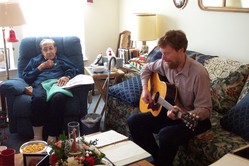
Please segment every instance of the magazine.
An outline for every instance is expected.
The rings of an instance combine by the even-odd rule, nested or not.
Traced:
[[[89,75],[82,74],[78,74],[78,75],[69,80],[67,84],[63,86],[62,87],[62,88],[67,89],[68,89],[78,86],[83,85],[94,84],[94,82],[93,78]]]

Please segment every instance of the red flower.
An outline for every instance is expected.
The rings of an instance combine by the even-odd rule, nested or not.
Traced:
[[[56,153],[55,153],[51,155],[50,160],[51,163],[50,163],[52,166],[56,164],[58,161],[58,157]]]
[[[55,146],[57,146],[59,148],[63,147],[62,146],[62,141],[61,140],[56,142],[55,141]]]
[[[89,156],[85,158],[85,161],[91,166],[93,166],[95,164],[95,160],[93,156]]]

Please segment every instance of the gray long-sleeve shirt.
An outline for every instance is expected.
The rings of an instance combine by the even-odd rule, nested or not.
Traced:
[[[210,118],[212,109],[212,105],[210,89],[210,79],[208,73],[202,64],[188,57],[187,56],[185,64],[182,71],[178,72],[174,69],[169,69],[166,63],[161,59],[151,63],[147,64],[143,67],[141,77],[142,81],[142,85],[147,85],[148,81],[151,76],[152,72],[156,72],[163,76],[166,76],[169,82],[170,83],[175,84],[178,89],[178,98],[179,107],[184,111],[190,111],[194,113],[199,116],[200,120],[203,120],[207,118]]]

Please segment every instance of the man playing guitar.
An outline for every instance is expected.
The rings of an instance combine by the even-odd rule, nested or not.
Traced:
[[[143,88],[141,99],[145,104],[149,104],[153,102],[151,91],[148,83],[153,73],[157,73],[162,76],[166,76],[170,84],[174,84],[178,89],[178,95],[175,101],[175,106],[168,110],[164,108],[162,108],[158,116],[154,116],[151,112],[136,114],[129,117],[128,122],[129,127],[133,141],[150,153],[154,160],[155,166],[171,166],[179,146],[188,142],[188,140],[201,133],[211,128],[210,117],[212,109],[212,104],[210,90],[210,81],[209,76],[203,65],[192,59],[186,56],[186,51],[188,43],[185,33],[179,30],[169,30],[164,36],[159,39],[158,44],[162,53],[162,58],[151,63],[147,64],[143,67],[141,77]],[[194,130],[189,130],[176,114],[176,110],[183,113],[192,113],[197,115],[199,119],[198,124]],[[159,144],[157,144],[153,134],[158,134]]]

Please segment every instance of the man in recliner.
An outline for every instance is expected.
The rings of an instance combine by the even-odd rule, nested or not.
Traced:
[[[32,123],[34,135],[34,140],[42,140],[42,135],[43,127],[47,122],[48,128],[47,132],[48,136],[47,142],[55,141],[57,136],[59,135],[62,130],[62,127],[65,105],[68,96],[71,96],[69,92],[61,88],[61,91],[58,91],[48,98],[45,87],[45,82],[48,82],[49,80],[56,79],[55,84],[60,87],[66,84],[72,77],[76,76],[79,72],[75,66],[63,55],[57,55],[57,50],[56,43],[51,39],[43,39],[40,43],[41,50],[41,54],[37,55],[36,57],[32,58],[24,70],[23,75],[25,81],[33,87],[32,96],[31,108],[32,112]]]

